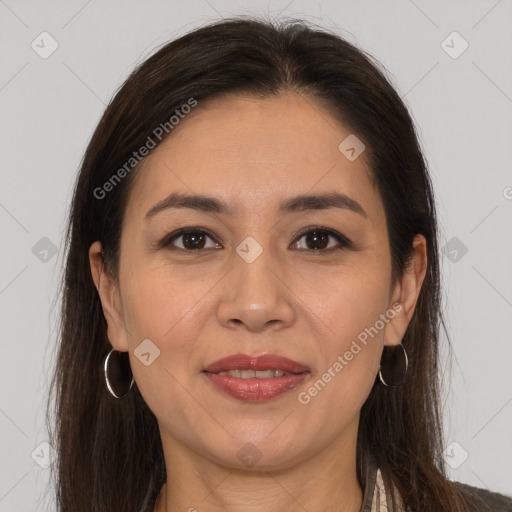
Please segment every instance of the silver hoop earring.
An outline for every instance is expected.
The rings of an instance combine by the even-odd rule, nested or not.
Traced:
[[[104,363],[104,374],[107,388],[111,395],[117,399],[125,398],[131,390],[133,383],[133,377],[130,365],[128,352],[122,352],[112,349],[105,358]]]
[[[405,348],[401,342],[398,346],[383,347],[384,348],[379,369],[379,378],[383,385],[390,387],[395,387],[401,384],[405,377],[408,367],[408,357]]]

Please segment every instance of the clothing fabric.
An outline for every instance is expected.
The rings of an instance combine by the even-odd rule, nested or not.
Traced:
[[[367,483],[360,512],[416,512],[405,508],[399,494],[394,490],[397,506],[394,510],[390,510],[387,503],[387,496],[391,492],[385,488],[380,468],[371,467],[371,463],[368,472]],[[468,507],[471,512],[512,512],[512,496],[504,495],[458,482],[455,482],[456,487],[461,490],[468,504]]]
[[[385,487],[380,469],[375,467],[369,467],[369,475],[367,479],[361,512],[391,512],[388,508],[387,501],[387,492]],[[406,512],[403,506],[403,503],[398,494],[395,490],[395,498],[398,505],[396,511],[393,512]]]

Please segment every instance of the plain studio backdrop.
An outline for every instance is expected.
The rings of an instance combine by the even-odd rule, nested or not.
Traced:
[[[52,456],[44,420],[46,394],[55,343],[57,310],[52,307],[63,263],[63,232],[73,184],[83,152],[106,105],[131,70],[161,44],[207,22],[239,14],[264,14],[304,18],[340,34],[382,61],[417,123],[434,184],[440,221],[445,306],[453,352],[452,368],[443,360],[446,459],[452,479],[512,495],[512,371],[512,59],[512,4],[511,0],[467,1],[289,1],[180,0],[175,2],[111,1],[47,2],[0,0],[0,53],[1,158],[0,221],[2,243],[0,273],[1,348],[0,371],[0,511],[23,512],[41,510]]]

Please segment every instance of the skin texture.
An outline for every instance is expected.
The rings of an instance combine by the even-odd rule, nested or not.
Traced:
[[[356,441],[360,410],[374,383],[384,345],[399,345],[411,318],[426,271],[426,241],[420,234],[413,239],[414,261],[399,281],[391,283],[391,264],[384,207],[377,189],[372,185],[364,155],[350,162],[337,147],[352,131],[338,123],[311,98],[290,92],[264,99],[247,96],[233,96],[201,103],[145,161],[137,173],[124,218],[118,282],[105,273],[99,253],[102,244],[95,242],[89,252],[92,274],[108,325],[108,336],[115,350],[128,351],[136,384],[159,422],[168,476],[155,511],[277,511],[294,510],[359,512],[363,495],[356,477]],[[239,353],[258,355],[269,353],[285,356],[309,367],[311,372],[300,386],[264,403],[244,402],[221,392],[201,373],[205,366],[222,357]],[[299,392],[307,390],[351,345],[352,341],[397,302],[402,308],[306,406],[297,401]],[[280,202],[295,195],[342,192],[361,204],[367,217],[347,209],[308,210],[281,215],[276,211]],[[183,209],[166,209],[145,222],[146,211],[173,192],[210,195],[222,199],[235,210],[231,215]],[[161,249],[156,246],[165,236],[185,226],[208,229],[216,239],[206,238],[203,251],[183,249],[183,236]],[[320,254],[310,236],[297,234],[309,225],[333,229],[351,240],[354,248],[343,248],[331,235],[327,245],[338,249]],[[160,350],[160,356],[146,367],[133,353],[143,339],[150,339]],[[249,264],[235,250],[248,235],[255,239],[264,252]],[[255,466],[246,467],[236,455],[250,441],[262,454]]]

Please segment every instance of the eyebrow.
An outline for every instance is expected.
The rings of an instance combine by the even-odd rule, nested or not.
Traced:
[[[283,215],[302,211],[315,210],[323,210],[333,208],[337,208],[352,211],[361,215],[366,218],[368,217],[367,213],[359,203],[345,194],[335,192],[311,195],[301,195],[287,199],[281,203],[278,209],[279,214]],[[191,195],[175,192],[156,204],[148,210],[145,216],[145,221],[148,221],[158,213],[171,208],[180,209],[186,208],[209,213],[233,215],[234,209],[221,199],[204,195]]]

